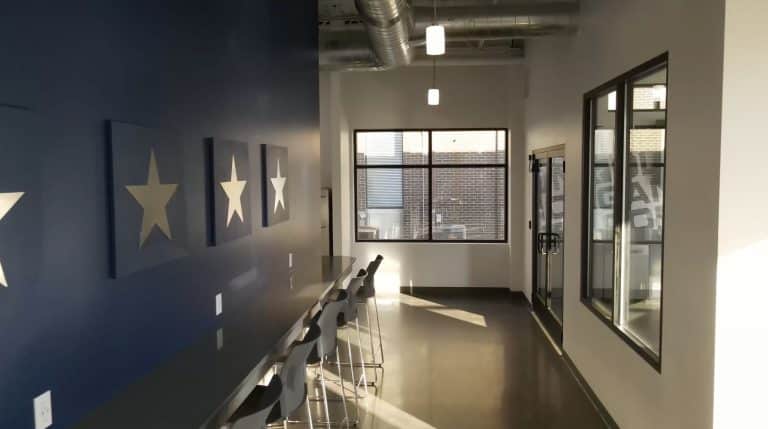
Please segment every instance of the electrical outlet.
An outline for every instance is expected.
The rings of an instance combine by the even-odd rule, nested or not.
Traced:
[[[289,268],[292,268],[293,266],[293,253],[289,253]]]
[[[52,398],[51,391],[47,391],[40,395],[33,400],[34,413],[35,429],[45,429],[51,427],[53,423],[52,408]]]
[[[215,302],[216,316],[218,316],[222,314],[223,313],[223,309],[222,294],[220,293],[218,294],[217,294],[215,298]]]

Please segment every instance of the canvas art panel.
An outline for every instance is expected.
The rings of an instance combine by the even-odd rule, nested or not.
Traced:
[[[208,163],[207,171],[208,177],[209,219],[209,241],[211,245],[217,245],[251,235],[252,231],[252,218],[251,189],[252,185],[248,143],[210,137],[206,142]]]
[[[183,185],[183,154],[181,139],[174,134],[163,130],[153,129],[116,121],[109,121],[110,185],[112,244],[112,276],[120,277],[180,258],[187,254],[185,201]]]
[[[288,169],[288,149],[284,147],[266,144],[261,144],[262,178],[262,222],[265,227],[271,226],[289,220],[290,216],[290,179],[287,175]]]

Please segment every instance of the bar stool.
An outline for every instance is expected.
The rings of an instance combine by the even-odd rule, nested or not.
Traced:
[[[352,322],[354,322],[354,327],[357,337],[360,364],[352,362],[341,362],[342,365],[350,365],[356,367],[361,367],[365,360],[362,343],[359,321],[359,306],[361,303],[357,296],[368,274],[366,270],[361,269],[355,278],[351,279],[346,289],[348,297],[347,305],[338,316],[337,321],[337,326],[339,330],[352,329]],[[358,387],[361,383],[365,388],[366,394],[368,385],[366,371],[362,370],[359,382],[354,381]]]
[[[243,403],[229,419],[225,428],[230,429],[261,429],[266,428],[268,424],[281,420],[280,409],[278,405],[283,391],[283,384],[279,376],[273,376],[268,386],[261,385],[256,387],[249,395]]]
[[[337,290],[334,297],[329,300],[313,319],[320,328],[321,334],[316,346],[310,354],[307,360],[307,364],[319,368],[319,374],[323,396],[319,399],[323,402],[326,420],[317,423],[328,425],[340,425],[350,422],[347,406],[346,388],[339,358],[339,349],[337,335],[337,321],[341,313],[347,308],[349,301],[349,294],[344,290]],[[345,418],[342,422],[331,422],[328,401],[328,396],[324,371],[326,363],[335,363],[337,368],[341,387],[341,399],[344,408]],[[353,365],[349,365],[352,376],[354,391],[354,398],[357,408],[358,402],[358,397]],[[352,354],[348,337],[347,341],[350,363],[352,360]],[[358,423],[358,411],[356,410],[354,425]]]
[[[275,366],[280,366],[279,375],[283,388],[280,398],[278,418],[283,420],[283,427],[290,423],[304,423],[302,422],[289,420],[290,415],[306,403],[310,427],[313,427],[311,408],[308,399],[306,362],[309,356],[315,348],[321,336],[321,330],[319,326],[312,323],[302,339],[292,344],[286,357],[280,361],[275,363]]]
[[[363,362],[362,366],[366,368],[383,369],[384,359],[384,354],[378,305],[376,297],[375,283],[374,282],[375,275],[380,265],[383,260],[383,256],[378,255],[375,259],[369,263],[367,270],[367,275],[356,296],[359,301],[364,305],[366,310],[367,325],[371,342],[371,349],[372,361],[368,362]],[[371,299],[373,300],[376,317],[380,356],[379,362],[376,359],[369,305]]]

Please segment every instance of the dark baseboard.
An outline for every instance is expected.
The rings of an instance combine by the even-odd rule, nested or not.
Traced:
[[[415,287],[405,286],[400,288],[400,293],[415,296],[448,297],[455,297],[459,298],[464,297],[515,297],[518,295],[524,299],[524,295],[519,291],[512,291],[507,288],[471,287]]]
[[[568,368],[577,380],[582,389],[583,389],[594,406],[608,429],[620,429],[618,425],[600,400],[584,378],[564,349],[563,352],[563,358]]]

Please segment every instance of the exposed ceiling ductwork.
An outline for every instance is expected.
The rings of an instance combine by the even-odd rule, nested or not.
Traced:
[[[410,65],[431,64],[431,59],[425,56],[419,47],[424,45],[426,27],[434,22],[432,7],[414,6],[407,0],[353,0],[358,15],[351,14],[326,17],[321,16],[320,28],[321,32],[320,64],[323,69],[348,70],[384,70]],[[437,21],[446,28],[446,36],[449,46],[446,56],[440,57],[440,64],[492,64],[518,62],[523,55],[522,45],[513,41],[520,39],[573,32],[577,29],[578,3],[570,2],[554,3],[531,3],[463,5],[440,7]]]
[[[390,68],[407,65],[412,61],[413,53],[410,44],[411,32],[414,26],[414,21],[411,7],[407,0],[356,0],[355,3],[361,18],[365,24],[371,46],[380,67],[385,68]]]

